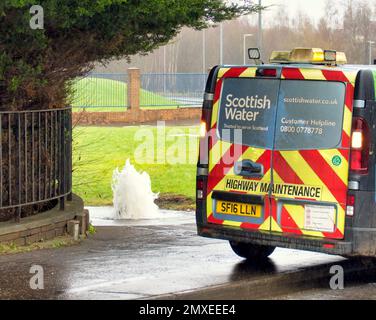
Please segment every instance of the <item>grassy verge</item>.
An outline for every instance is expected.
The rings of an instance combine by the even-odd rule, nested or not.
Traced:
[[[142,127],[76,127],[73,134],[74,139],[73,172],[73,191],[83,198],[86,205],[112,205],[112,193],[111,184],[113,171],[117,168],[121,169],[128,157],[137,170],[145,171],[150,175],[153,192],[160,192],[160,198],[157,202],[161,208],[172,209],[190,209],[194,208],[196,166],[198,145],[198,127],[166,127],[165,132],[157,131],[157,127],[146,126]],[[151,147],[147,148],[142,147],[147,141],[151,142]],[[177,156],[179,150],[179,163],[172,163]],[[158,134],[160,143],[156,144]],[[164,141],[165,148],[161,147]],[[165,156],[167,161],[162,161]]]
[[[86,78],[76,81],[73,85],[73,95],[71,99],[74,112],[79,112],[84,110],[90,112],[112,112],[123,111],[126,109],[127,101],[127,84],[123,82],[115,80],[96,78]],[[145,109],[153,109],[157,108],[170,109],[177,109],[178,103],[157,94],[144,90],[140,90],[140,106],[154,106],[152,107],[145,107]],[[82,108],[83,105],[87,108]]]

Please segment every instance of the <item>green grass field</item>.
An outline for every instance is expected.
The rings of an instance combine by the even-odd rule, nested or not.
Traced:
[[[84,199],[86,205],[112,205],[112,194],[111,185],[113,170],[119,166],[119,170],[124,166],[126,159],[130,159],[132,164],[139,170],[146,171],[151,178],[153,192],[160,192],[161,198],[171,198],[168,202],[174,204],[174,196],[181,196],[192,205],[194,205],[196,165],[198,148],[198,127],[166,127],[165,132],[167,156],[170,161],[176,154],[177,149],[183,150],[183,157],[187,160],[182,164],[154,164],[150,162],[157,159],[157,155],[164,155],[163,149],[156,144],[157,131],[156,127],[145,126],[141,127],[78,127],[74,129],[73,138],[73,191]],[[136,150],[148,150],[148,157],[137,158],[150,163],[140,164],[135,163],[135,154]],[[146,142],[146,137],[154,143],[151,148],[140,149],[140,145]],[[154,159],[149,152],[154,151]],[[136,154],[145,154],[142,152],[137,152]]]
[[[73,97],[71,98],[73,109],[76,112],[82,111],[82,106],[86,106],[85,111],[101,112],[106,111],[120,111],[126,109],[127,99],[127,84],[123,82],[114,80],[97,78],[85,78],[77,81],[73,84]],[[177,108],[177,104],[173,101],[161,96],[145,90],[141,89],[140,96],[140,102],[141,106],[152,105],[157,105],[150,107],[144,107],[149,109],[160,108]]]

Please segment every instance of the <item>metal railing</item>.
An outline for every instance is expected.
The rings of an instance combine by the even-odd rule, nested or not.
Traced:
[[[140,106],[143,107],[168,107],[191,106],[198,106],[202,105],[206,79],[207,75],[205,74],[178,73],[174,74],[141,74],[141,88],[145,91],[141,93]]]
[[[60,203],[60,209],[64,209],[65,199],[71,200],[72,172],[72,119],[71,108],[35,111],[0,112],[0,212],[13,212],[16,221],[20,220],[22,214],[26,211],[33,215],[36,206],[57,199]]]
[[[140,108],[158,108],[185,107],[198,106],[202,105],[203,95],[207,74],[201,74],[181,73],[169,74],[154,73],[152,74],[141,74],[140,93]],[[92,73],[86,77],[75,81],[73,85],[73,93],[72,105],[75,111],[87,110],[88,111],[117,111],[126,110],[129,106],[127,94],[128,80],[128,75],[125,73]]]
[[[114,109],[114,111],[121,111],[121,109],[126,110],[128,107],[127,90],[128,74],[124,73],[91,73],[86,77],[76,80],[73,84],[73,94],[72,105],[74,109],[91,109],[91,111],[100,111],[110,109]]]

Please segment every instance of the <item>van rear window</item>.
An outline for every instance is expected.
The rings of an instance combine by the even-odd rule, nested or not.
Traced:
[[[272,149],[273,144],[274,120],[276,115],[280,80],[274,79],[267,80],[261,79],[237,78],[230,78],[224,80],[220,103],[218,125],[218,132],[219,136],[222,140],[256,147]]]
[[[218,127],[219,137],[223,140],[260,148],[283,150],[303,149],[329,149],[337,147],[341,143],[343,121],[345,88],[345,84],[339,82],[290,80],[254,79],[235,78],[224,80],[219,110]]]

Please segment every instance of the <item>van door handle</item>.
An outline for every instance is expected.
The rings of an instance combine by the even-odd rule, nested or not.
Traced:
[[[264,168],[262,164],[257,163],[253,162],[250,160],[242,160],[244,161],[236,162],[234,168],[234,173],[237,175],[248,177],[257,178],[262,178],[264,175]]]

